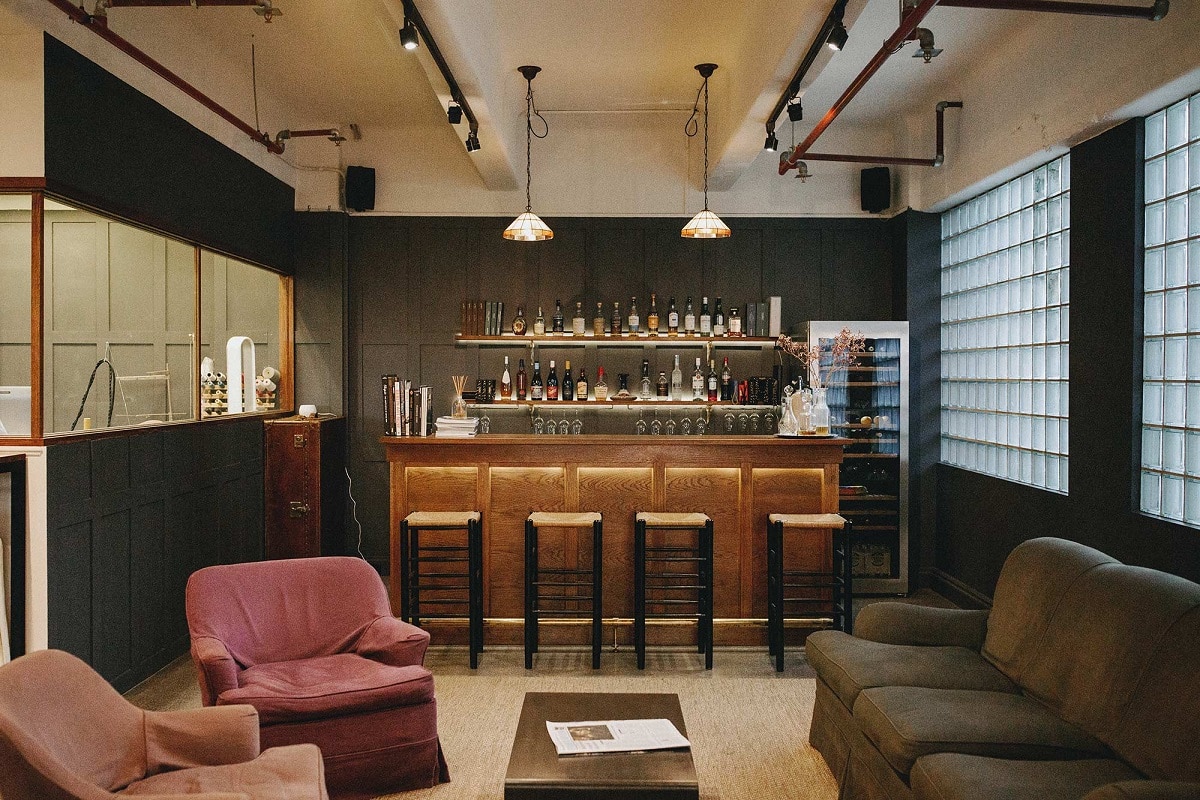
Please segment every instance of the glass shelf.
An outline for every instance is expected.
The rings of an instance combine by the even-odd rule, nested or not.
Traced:
[[[709,336],[628,334],[596,336],[596,335],[558,334],[526,335],[505,334],[497,336],[467,336],[456,333],[455,344],[488,347],[534,346],[553,347],[693,347],[711,344],[717,348],[770,350],[776,346],[776,339],[770,337],[724,336]]]
[[[482,403],[471,401],[466,402],[469,408],[486,409],[515,409],[535,407],[540,409],[569,408],[605,410],[613,409],[650,411],[674,409],[701,408],[760,411],[778,409],[776,405],[741,404],[728,402],[687,400],[683,401],[664,401],[629,399],[622,398],[601,401],[593,400],[582,401],[578,400],[500,400]]]

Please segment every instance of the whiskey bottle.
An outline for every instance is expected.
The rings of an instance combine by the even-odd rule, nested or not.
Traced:
[[[599,367],[597,373],[597,378],[593,389],[594,399],[598,401],[605,401],[608,397],[608,387],[605,378],[604,367]]]
[[[582,308],[582,302],[577,301],[575,312],[572,322],[572,331],[573,335],[580,336],[584,335],[586,331],[586,322]]]
[[[559,400],[559,383],[556,368],[555,361],[551,359],[550,364],[549,373],[545,387],[545,396],[546,400]]]
[[[602,304],[599,300],[596,304],[597,305],[595,316],[592,323],[593,327],[593,334],[596,336],[603,336],[606,322]]]
[[[509,356],[504,356],[504,367],[500,383],[500,395],[502,400],[507,400],[511,399],[512,391],[512,381],[509,368]]]
[[[672,400],[682,400],[682,372],[680,366],[680,357],[677,353],[674,357],[674,364],[670,380],[670,396]]]
[[[520,336],[525,334],[527,331],[526,321],[522,306],[518,305],[515,316],[512,323],[512,332],[516,335]]]
[[[655,387],[655,395],[660,400],[664,400],[669,398],[669,383],[665,371],[660,371]]]
[[[670,298],[668,317],[668,334],[672,336],[677,336],[679,327],[679,314],[676,306],[674,297]]]
[[[540,370],[540,361],[534,361],[534,369],[529,391],[530,399],[534,401],[540,401],[544,399],[543,394],[543,383]]]
[[[575,398],[581,401],[585,401],[589,399],[589,387],[584,366],[580,367],[575,389]]]
[[[726,321],[724,313],[722,309],[722,299],[718,296],[716,299],[712,334],[715,336],[724,336],[726,332]]]
[[[659,316],[656,304],[656,294],[652,292],[651,299],[651,304],[647,318],[647,330],[649,335],[653,336],[657,336],[659,332]]]
[[[575,388],[575,384],[571,374],[571,365],[569,360],[566,360],[564,373],[560,393],[561,399],[565,401],[569,401],[574,399]]]
[[[702,400],[705,396],[705,387],[706,383],[704,374],[701,367],[701,357],[695,357],[695,370],[692,377],[692,391],[694,400]]]
[[[619,308],[619,302],[614,302],[611,320],[611,332],[613,336],[620,336],[622,333],[622,317]]]
[[[649,364],[648,359],[643,359],[639,397],[642,399],[649,399],[652,395],[652,388],[651,379],[649,373]]]
[[[728,336],[743,336],[742,324],[742,320],[739,314],[738,308],[735,306],[730,308],[728,323]]]
[[[516,378],[516,399],[522,401],[527,399],[528,389],[528,378],[525,365],[525,361],[522,357],[519,362]]]
[[[707,378],[707,399],[711,402],[716,402],[718,399],[719,382],[718,375],[715,368],[715,361],[710,358],[709,365],[709,370]]]
[[[564,332],[564,316],[560,301],[556,298],[556,305],[554,315],[552,319],[552,332],[560,334]]]
[[[684,321],[684,331],[686,335],[691,336],[695,334],[696,330],[696,319],[693,306],[692,298],[688,296],[686,303]]]
[[[699,331],[701,336],[711,336],[713,332],[712,327],[712,319],[709,308],[708,299],[705,295],[702,299],[701,312],[699,320]]]
[[[733,382],[727,356],[724,357],[723,368],[721,374],[720,399],[724,402],[730,402],[734,400],[733,391]]]
[[[636,297],[631,297],[631,301],[630,308],[627,320],[628,324],[628,330],[631,335],[635,335],[639,333],[640,329],[640,319],[636,304]]]
[[[545,321],[541,306],[539,306],[537,315],[534,322],[533,329],[534,335],[545,335]]]

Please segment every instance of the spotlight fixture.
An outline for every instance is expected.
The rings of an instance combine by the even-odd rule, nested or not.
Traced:
[[[532,79],[540,72],[541,68],[536,66],[522,66],[517,69],[527,81],[527,103],[526,126],[527,141],[526,156],[526,201],[525,212],[519,215],[503,232],[503,238],[511,240],[533,242],[549,240],[553,238],[553,232],[536,214],[532,213],[530,188],[531,180],[531,137],[545,138],[548,134],[548,123],[536,109],[533,98]],[[532,117],[537,116],[545,127],[544,133],[538,135],[533,132]]]
[[[923,58],[926,64],[930,63],[931,59],[941,54],[943,50],[935,47],[933,31],[925,28],[918,27],[915,32],[918,43],[918,48],[913,55],[914,58]]]
[[[470,131],[465,141],[466,148],[467,152],[474,152],[480,150],[481,148],[476,131]]]
[[[803,109],[801,97],[797,97],[788,102],[787,109],[788,118],[792,122],[803,121]]]
[[[458,124],[461,122],[463,113],[460,105],[456,101],[451,101],[448,106],[447,110],[448,122],[451,124]]]
[[[830,32],[827,41],[827,46],[834,51],[842,51],[848,40],[848,32],[842,21],[839,20]]]
[[[708,79],[719,66],[712,63],[702,63],[694,67],[703,76],[703,84],[697,95],[692,114],[685,126],[685,133],[689,138],[697,135],[696,117],[699,112],[698,106],[700,94],[704,95],[703,129],[704,133],[704,165],[703,182],[704,204],[702,211],[693,217],[682,229],[681,236],[685,238],[725,238],[731,236],[731,230],[716,214],[708,209]]]
[[[772,128],[768,128],[766,139],[764,145],[764,149],[771,152],[776,152],[778,148],[779,142]]]
[[[405,50],[414,50],[418,48],[419,44],[419,38],[417,29],[413,22],[406,17],[405,22],[399,33],[400,41]]]

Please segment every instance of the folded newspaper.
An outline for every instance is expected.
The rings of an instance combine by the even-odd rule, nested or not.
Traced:
[[[568,722],[547,722],[547,729],[559,755],[571,755],[630,752],[689,747],[690,743],[668,719],[637,719],[625,720]]]

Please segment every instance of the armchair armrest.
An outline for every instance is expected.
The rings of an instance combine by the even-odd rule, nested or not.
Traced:
[[[1148,780],[1134,780],[1106,784],[1088,793],[1082,800],[1200,800],[1200,783],[1176,781]]]
[[[260,753],[260,733],[258,712],[251,705],[229,705],[225,706],[162,712],[145,711],[147,775],[175,769],[243,763],[255,759]]]
[[[353,652],[364,657],[393,666],[422,666],[424,657],[430,638],[428,632],[394,617],[388,616],[380,616],[367,627],[354,645]]]
[[[959,646],[980,651],[984,640],[989,612],[984,610],[948,609],[893,602],[880,602],[865,606],[855,619],[854,634],[861,638],[888,644],[938,646]]]
[[[203,705],[214,706],[219,695],[226,690],[238,688],[238,675],[241,669],[228,651],[223,642],[214,637],[202,636],[192,638],[191,649],[192,658],[197,667]]]
[[[243,793],[233,793],[221,792],[215,793],[187,794],[183,795],[177,794],[139,794],[135,796],[140,800],[256,800],[253,796]]]

